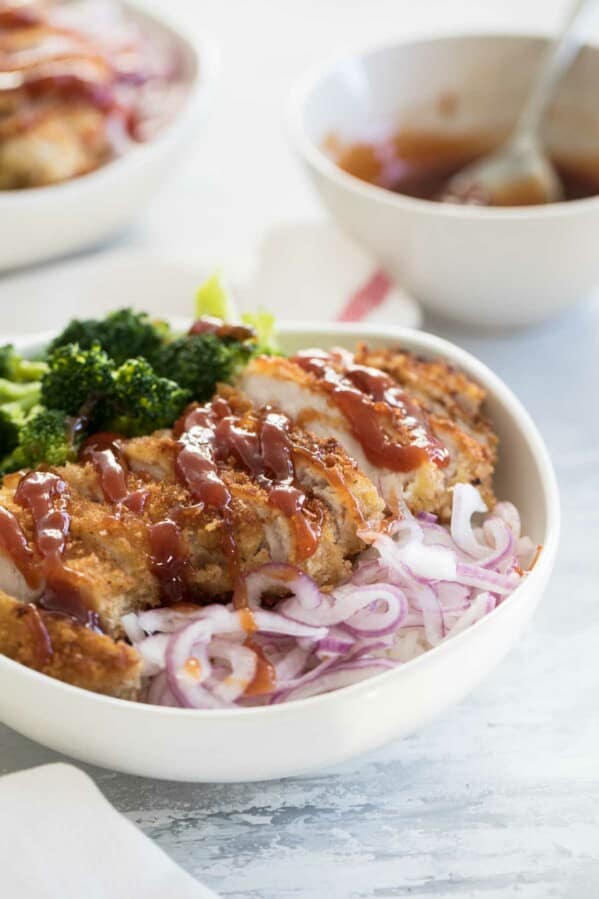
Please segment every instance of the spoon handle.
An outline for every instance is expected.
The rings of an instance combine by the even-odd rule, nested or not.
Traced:
[[[580,48],[580,42],[576,36],[574,26],[583,8],[589,4],[589,0],[574,0],[569,8],[560,32],[550,44],[545,52],[540,71],[517,122],[512,142],[519,145],[534,143],[549,101],[562,74],[574,59]]]

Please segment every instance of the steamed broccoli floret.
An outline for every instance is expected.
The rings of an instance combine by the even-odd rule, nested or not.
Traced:
[[[28,416],[20,428],[18,436],[18,445],[8,457],[2,460],[1,468],[4,473],[24,468],[31,468],[42,463],[50,465],[61,465],[76,458],[78,447],[73,439],[71,421],[64,411],[51,409],[38,408]]]
[[[54,339],[50,346],[50,352],[71,343],[76,343],[83,349],[90,349],[94,343],[99,343],[107,355],[119,365],[131,358],[141,356],[152,362],[165,341],[169,339],[170,329],[167,323],[162,321],[152,321],[147,313],[136,313],[128,307],[112,313],[102,320],[92,319],[71,321],[60,335]]]
[[[164,347],[156,363],[156,367],[160,374],[167,375],[183,387],[190,391],[194,400],[205,401],[213,396],[217,383],[230,381],[236,371],[246,363],[252,354],[253,347],[242,342],[218,338],[213,333],[193,334],[176,339]]]
[[[104,426],[128,436],[148,434],[155,430],[170,426],[179,416],[190,399],[190,393],[172,380],[159,376],[144,358],[128,360],[118,368],[114,376],[114,392],[112,402],[112,415]]]
[[[21,382],[38,381],[46,371],[47,367],[46,363],[39,361],[33,361],[22,358],[10,343],[0,347],[0,378],[15,382]]]
[[[64,410],[67,414],[78,415],[84,406],[91,409],[112,395],[113,387],[113,374],[114,364],[97,342],[89,348],[84,350],[76,344],[69,344],[54,350],[48,360],[48,370],[41,381],[41,401],[47,408]]]

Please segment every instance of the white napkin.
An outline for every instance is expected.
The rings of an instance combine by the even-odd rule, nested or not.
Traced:
[[[249,255],[242,252],[231,254],[235,263],[246,260],[246,268],[235,281],[235,292],[243,308],[250,310],[263,306],[282,319],[359,322],[364,321],[418,327],[421,322],[421,312],[414,298],[385,274],[371,254],[330,223],[324,222],[281,222],[271,227]]]
[[[111,806],[87,775],[72,766],[60,763],[39,767],[0,778],[0,896],[12,899],[154,899],[216,899],[216,895],[187,874],[138,829]]]

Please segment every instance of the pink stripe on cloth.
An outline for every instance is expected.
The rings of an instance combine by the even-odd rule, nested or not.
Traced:
[[[384,302],[392,286],[392,282],[384,271],[379,269],[364,284],[351,294],[335,319],[340,322],[356,322],[364,319]]]

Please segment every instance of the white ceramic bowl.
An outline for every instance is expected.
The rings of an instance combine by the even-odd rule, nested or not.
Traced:
[[[93,172],[66,182],[45,187],[0,192],[0,271],[37,262],[93,245],[121,229],[137,215],[173,169],[179,155],[189,143],[194,131],[209,107],[218,68],[218,55],[215,43],[208,35],[191,36],[155,13],[147,12],[134,1],[120,3],[126,16],[139,23],[147,32],[172,45],[180,60],[186,91],[185,99],[173,118],[154,138],[138,145]]]
[[[546,43],[543,37],[488,35],[439,38],[403,43],[345,56],[305,75],[298,83],[289,101],[288,120],[291,141],[302,158],[327,209],[339,225],[378,256],[389,272],[426,306],[442,315],[480,326],[511,327],[538,322],[570,306],[599,283],[599,197],[545,206],[494,209],[443,204],[406,197],[364,182],[340,170],[321,148],[326,137],[332,133],[350,142],[396,131],[399,127],[451,134],[504,132],[515,119]],[[596,104],[596,86],[599,80],[599,49],[586,46],[561,84],[547,123],[547,141],[557,152],[599,161],[599,111]],[[450,95],[458,102],[443,102]]]
[[[536,566],[521,586],[491,614],[461,634],[406,665],[330,694],[271,707],[214,711],[172,709],[132,703],[90,693],[47,677],[0,656],[0,719],[27,736],[78,759],[138,775],[186,781],[243,781],[279,778],[329,766],[414,731],[461,698],[492,670],[517,640],[541,598],[552,568],[559,536],[559,501],[555,477],[545,446],[533,422],[509,389],[484,365],[454,345],[426,333],[390,327],[289,324],[281,327],[282,348],[290,352],[306,346],[353,345],[362,338],[375,345],[401,344],[424,355],[443,357],[464,370],[488,390],[488,411],[501,439],[501,455],[497,478],[497,495],[514,501],[521,511],[525,531],[545,547]],[[32,339],[30,350],[40,348]]]

